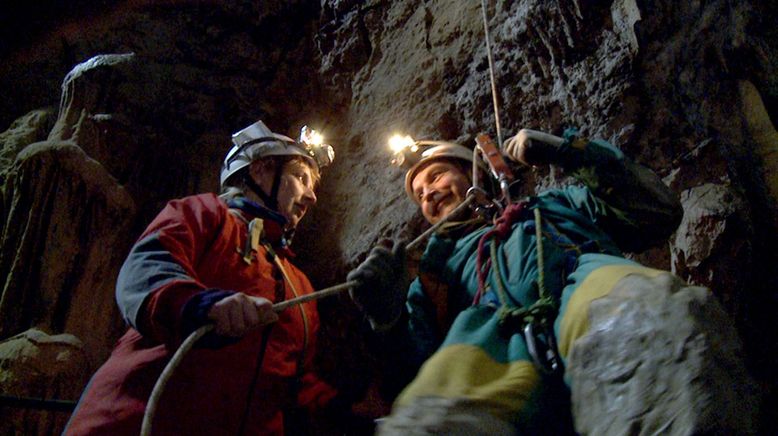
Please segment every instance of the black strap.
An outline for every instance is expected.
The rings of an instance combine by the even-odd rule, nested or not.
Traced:
[[[275,169],[275,172],[273,184],[271,190],[272,205],[268,206],[273,210],[277,210],[278,206],[278,190],[279,192],[283,164],[279,164]]]
[[[253,192],[262,200],[269,209],[275,210],[277,206],[277,201],[273,201],[269,195],[265,193],[262,189],[253,179],[248,173],[245,178],[245,182],[248,187]]]
[[[272,324],[265,327],[265,329],[262,334],[261,342],[256,361],[254,373],[250,382],[247,393],[247,397],[238,432],[238,436],[243,436],[245,432],[247,423],[251,409],[250,407],[255,393],[259,376],[264,363],[265,355],[273,325]]]
[[[276,212],[278,207],[278,202],[277,198],[280,185],[282,170],[282,165],[278,165],[275,169],[274,179],[270,194],[267,194],[254,180],[250,175],[250,171],[246,173],[245,180],[246,185],[258,196],[259,196],[268,208]]]

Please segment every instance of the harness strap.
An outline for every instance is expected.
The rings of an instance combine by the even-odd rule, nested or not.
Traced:
[[[310,332],[309,321],[302,304],[298,306],[303,323],[304,334],[302,351],[299,356],[296,374],[297,378],[301,377],[304,371],[304,363],[306,356],[306,352],[310,339]],[[268,243],[264,243],[264,245],[284,279],[295,297],[299,297],[301,295],[294,284],[283,265],[279,257]]]

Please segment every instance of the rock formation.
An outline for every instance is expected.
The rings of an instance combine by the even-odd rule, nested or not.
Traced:
[[[577,341],[570,358],[566,376],[571,380],[572,400],[577,433],[590,435],[653,434],[755,434],[759,398],[755,386],[746,372],[736,331],[719,304],[706,288],[688,286],[669,273],[651,279],[633,275],[622,279],[609,296],[594,302],[590,313],[591,333]]]
[[[0,390],[4,395],[27,399],[56,399],[77,397],[81,392],[80,381],[90,378],[90,360],[82,342],[70,334],[49,335],[37,329],[31,329],[0,342]],[[3,407],[0,411],[0,431],[4,434],[59,434],[67,421],[68,414],[57,410],[41,411],[31,408],[25,409],[19,408]]]

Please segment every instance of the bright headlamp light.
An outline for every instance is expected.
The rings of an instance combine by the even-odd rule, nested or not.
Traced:
[[[406,135],[393,135],[389,140],[388,144],[393,153],[392,164],[406,170],[410,170],[423,161],[430,159],[444,157],[457,158],[472,162],[472,152],[468,149],[458,144],[446,141],[426,140],[415,140],[411,137]]]
[[[332,146],[324,143],[324,138],[320,133],[306,125],[301,128],[300,136],[298,140],[298,146],[305,150],[308,155],[315,160],[320,169],[330,165],[334,159],[334,150]]]
[[[396,134],[389,139],[388,144],[393,153],[392,164],[401,168],[408,169],[417,163],[421,159],[420,152],[420,143],[416,141],[410,136]]]

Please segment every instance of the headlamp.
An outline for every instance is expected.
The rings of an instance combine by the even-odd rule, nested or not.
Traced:
[[[334,150],[332,146],[324,143],[324,138],[320,133],[306,125],[301,128],[300,135],[298,141],[298,146],[306,151],[308,155],[312,157],[316,162],[320,169],[330,165],[334,159]]]
[[[436,156],[449,156],[472,161],[471,152],[460,145],[452,142],[431,140],[414,140],[411,136],[398,134],[391,137],[388,142],[389,147],[393,153],[392,164],[407,170],[412,168],[421,161]]]
[[[419,151],[419,143],[410,136],[406,135],[395,134],[389,139],[388,144],[394,155],[391,163],[396,166],[407,169],[420,160]]]

